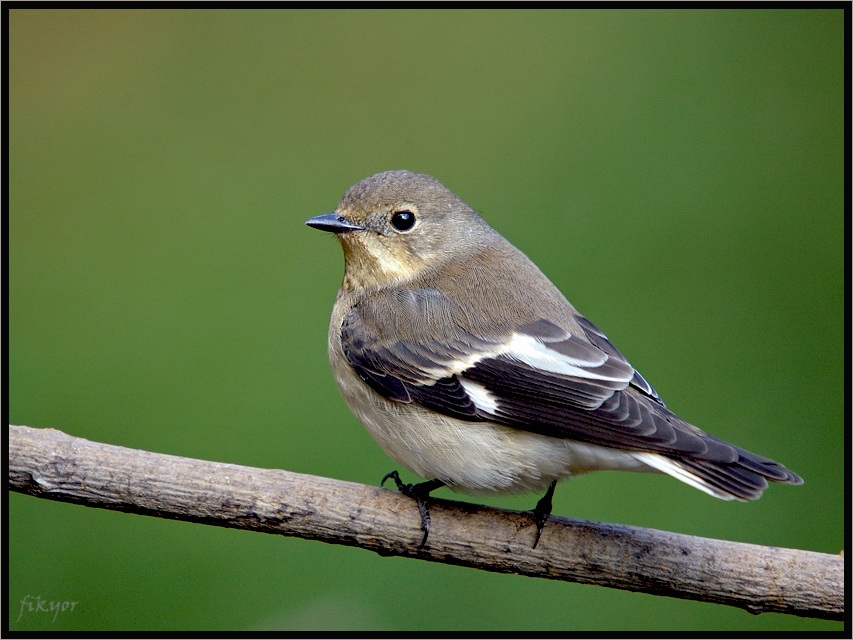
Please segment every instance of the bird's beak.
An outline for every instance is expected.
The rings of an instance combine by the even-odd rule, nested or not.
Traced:
[[[311,227],[324,231],[335,233],[342,233],[350,231],[364,230],[364,227],[354,224],[345,217],[335,212],[331,212],[313,217],[307,220],[306,224]]]

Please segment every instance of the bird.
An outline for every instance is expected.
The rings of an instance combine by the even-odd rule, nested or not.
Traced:
[[[406,485],[396,469],[383,477],[417,502],[423,531],[419,547],[425,547],[430,529],[428,495],[439,486],[478,495],[546,491],[533,510],[535,549],[552,510],[552,499],[557,481],[598,469],[664,473],[716,498],[743,501],[758,499],[770,482],[797,485],[804,480],[781,464],[711,435],[669,411],[658,393],[594,324],[579,313],[540,269],[451,190],[430,175],[394,169],[367,177],[348,189],[333,212],[311,217],[306,225],[338,236],[345,256],[344,277],[334,303],[328,332],[328,351],[332,370],[345,402],[391,459],[428,481]]]

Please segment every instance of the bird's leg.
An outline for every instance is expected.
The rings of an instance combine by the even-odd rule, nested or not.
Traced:
[[[555,480],[550,484],[546,493],[538,502],[532,513],[537,527],[537,531],[534,542],[533,548],[536,548],[542,533],[545,524],[552,510],[552,499],[557,481]]]
[[[416,484],[404,484],[401,480],[397,471],[395,470],[385,475],[380,484],[384,485],[385,481],[389,479],[393,479],[399,491],[409,497],[414,498],[417,502],[422,523],[423,537],[418,548],[424,547],[429,533],[430,523],[430,517],[428,509],[427,500],[430,492],[445,485],[445,483],[437,479],[432,480]]]

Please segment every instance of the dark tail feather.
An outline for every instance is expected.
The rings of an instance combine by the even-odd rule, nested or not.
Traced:
[[[709,460],[682,458],[673,461],[687,471],[693,474],[700,483],[706,484],[708,489],[715,489],[710,493],[724,499],[753,500],[759,498],[768,485],[768,481],[784,484],[798,485],[803,483],[802,478],[777,462],[736,447],[739,456],[737,462],[727,463],[714,462]]]
[[[720,499],[748,501],[759,498],[768,485],[768,481],[795,485],[804,483],[802,479],[779,463],[736,447],[729,445],[738,452],[738,458],[732,462],[722,462],[699,458],[668,456],[656,453],[641,453],[636,456],[650,466]]]

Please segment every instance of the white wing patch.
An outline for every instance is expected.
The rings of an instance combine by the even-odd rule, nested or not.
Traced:
[[[497,358],[522,363],[537,371],[552,375],[596,382],[617,382],[621,388],[627,387],[633,375],[633,370],[627,365],[617,368],[606,366],[597,371],[610,360],[611,356],[591,345],[582,353],[589,358],[573,357],[550,347],[549,343],[558,343],[571,340],[571,335],[567,332],[558,338],[542,340],[534,336],[522,333],[513,333],[508,340],[492,347],[474,352],[446,363],[442,368],[421,369],[435,379],[463,374],[483,360]],[[497,416],[500,408],[500,397],[481,384],[460,375],[459,382],[478,410],[485,414]],[[596,408],[610,395],[606,393],[590,409]]]
[[[496,416],[498,408],[498,403],[496,397],[481,384],[465,379],[461,379],[460,381],[467,394],[480,411]]]
[[[601,380],[614,380],[609,376],[603,376],[590,370],[602,366],[610,357],[602,351],[596,349],[598,357],[593,360],[584,360],[571,357],[556,351],[535,337],[516,333],[512,337],[501,355],[520,361],[534,368],[560,375]],[[630,380],[630,376],[624,378],[625,383]]]
[[[491,348],[472,352],[466,356],[442,363],[441,367],[422,367],[421,371],[435,380],[459,374],[475,366],[482,360],[492,358],[502,358],[523,363],[534,369],[552,374],[584,380],[617,382],[622,383],[622,388],[627,387],[634,375],[634,370],[623,362],[618,374],[614,376],[612,367],[606,367],[607,373],[595,371],[611,359],[607,353],[591,345],[586,349],[591,358],[572,357],[550,347],[549,342],[555,343],[563,340],[567,341],[572,337],[567,332],[562,340],[551,340],[543,341],[536,337],[521,333],[513,333],[507,341],[496,345]],[[492,413],[488,408],[497,405],[491,394],[487,400],[484,387],[468,394],[483,400],[481,408]],[[467,391],[471,383],[465,382],[464,385]]]

